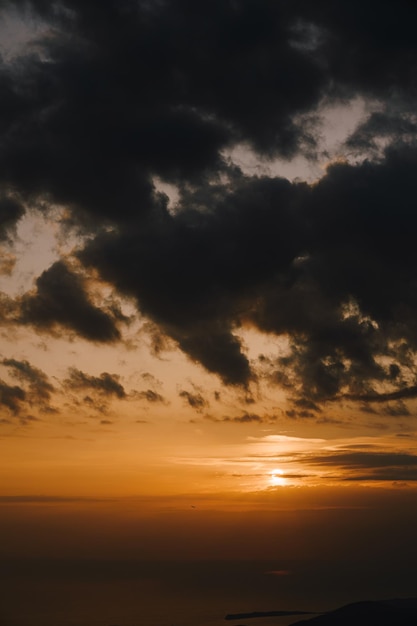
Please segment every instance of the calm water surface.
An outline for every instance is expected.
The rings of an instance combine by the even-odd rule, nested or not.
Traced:
[[[411,577],[401,563],[393,564],[383,572],[381,563],[368,564],[297,561],[232,561],[177,562],[67,561],[39,560],[3,562],[1,570],[0,626],[236,626],[245,622],[249,626],[286,626],[300,618],[296,617],[225,621],[224,616],[229,613],[276,610],[329,610],[351,601],[415,595],[417,576]]]

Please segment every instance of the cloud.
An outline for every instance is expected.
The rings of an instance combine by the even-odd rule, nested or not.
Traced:
[[[64,381],[64,385],[71,390],[89,390],[108,397],[114,396],[120,399],[126,398],[126,393],[123,387],[119,381],[119,376],[115,374],[111,374],[104,372],[97,377],[89,375],[75,368],[71,368],[69,371],[69,377]]]
[[[9,240],[11,235],[15,232],[16,225],[20,218],[24,215],[25,211],[21,203],[16,199],[11,196],[5,195],[0,195],[0,241]]]
[[[294,405],[298,408],[305,410],[317,412],[321,412],[321,408],[311,400],[304,398],[299,398],[295,400],[294,401]]]
[[[151,389],[139,392],[134,396],[146,400],[150,403],[165,403],[165,400],[163,396],[157,392]]]
[[[345,468],[381,468],[393,466],[402,467],[417,466],[417,455],[410,453],[401,452],[361,451],[342,451],[335,454],[329,454],[327,453],[322,456],[309,457],[309,461],[322,465],[336,465]]]
[[[265,420],[256,414],[252,414],[244,413],[244,414],[240,416],[230,417],[226,417],[222,419],[222,421],[227,422],[242,423],[240,424],[249,423],[261,423]]]
[[[339,469],[345,481],[387,481],[392,482],[413,481],[417,481],[417,455],[409,452],[398,452],[374,450],[341,450],[336,453],[326,453],[318,455],[307,455],[303,461],[307,463],[324,467],[334,467]]]
[[[276,421],[276,416],[266,414],[262,416],[255,413],[249,413],[245,412],[241,415],[233,416],[225,416],[221,418],[216,418],[212,416],[208,415],[204,416],[209,420],[214,422],[233,423],[241,424],[266,423],[272,423]]]
[[[19,304],[15,300],[4,293],[0,291],[0,320],[2,324],[2,328],[6,328],[8,326],[12,326],[17,323],[20,315]]]
[[[291,337],[291,353],[276,360],[275,381],[294,389],[297,398],[314,404],[343,395],[358,396],[373,393],[376,384],[385,383],[400,394],[417,344],[417,334],[412,314],[415,307],[409,261],[414,246],[406,241],[410,218],[409,201],[417,192],[411,163],[417,164],[417,153],[390,152],[381,164],[334,165],[314,188],[279,180],[239,178],[219,198],[212,189],[204,200],[211,211],[203,215],[186,206],[179,217],[168,217],[164,228],[138,234],[129,233],[97,237],[80,254],[83,261],[96,267],[123,292],[136,296],[141,309],[159,323],[184,351],[211,371],[218,373],[226,383],[245,384],[256,377],[232,328],[248,320],[262,331]],[[148,266],[146,275],[129,274],[129,267]],[[392,195],[399,182],[408,193],[399,199]],[[161,254],[146,258],[150,243]],[[381,356],[390,360],[389,366],[383,367],[380,362]],[[394,249],[396,254],[395,266],[391,260]]]
[[[315,414],[310,411],[305,410],[297,411],[293,409],[291,409],[285,411],[286,416],[292,419],[296,419],[301,418],[303,419],[308,418],[314,418]]]
[[[27,360],[20,361],[13,359],[3,359],[2,363],[11,371],[12,376],[24,383],[28,383],[30,391],[32,397],[39,401],[48,402],[54,389],[53,385],[49,381],[47,375],[39,369],[34,367]]]
[[[417,300],[415,295],[417,166],[416,120],[414,111],[417,46],[414,27],[417,9],[409,0],[400,0],[393,13],[391,2],[378,2],[376,20],[374,2],[354,0],[341,6],[328,0],[205,2],[197,7],[187,0],[154,3],[108,0],[102,6],[64,0],[59,5],[36,2],[3,2],[4,10],[32,8],[33,13],[55,27],[39,34],[36,49],[0,66],[2,92],[0,168],[0,238],[9,239],[27,204],[43,211],[48,204],[66,208],[66,225],[86,235],[74,253],[85,271],[95,271],[118,292],[132,299],[153,327],[153,350],[160,353],[167,337],[194,362],[220,377],[225,384],[247,388],[262,377],[284,388],[295,403],[290,417],[310,418],[328,400],[383,402],[414,399],[417,344]],[[111,343],[120,339],[119,319],[109,310],[92,303],[85,281],[61,260],[38,276],[35,291],[21,298],[21,321],[48,332],[68,331],[94,342]],[[265,164],[275,157],[313,159],[320,153],[319,140],[324,108],[361,100],[369,111],[342,148],[342,157],[354,150],[357,160],[333,162],[314,185],[271,175],[245,175],[225,154],[245,145]],[[238,332],[246,325],[288,340],[289,350],[257,365],[251,362]],[[174,185],[179,199],[173,212],[166,196],[156,188],[155,179]],[[391,413],[408,410],[396,404]]]
[[[10,276],[12,273],[16,263],[16,255],[8,253],[3,253],[0,262],[0,276]]]
[[[131,229],[97,236],[79,255],[85,264],[98,268],[104,279],[110,281],[122,292],[135,297],[141,310],[148,315],[195,361],[202,363],[207,370],[219,374],[225,383],[246,385],[254,376],[235,330],[240,324],[240,312],[246,308],[250,292],[256,291],[257,281],[263,281],[280,266],[290,262],[297,248],[289,239],[278,241],[274,231],[282,225],[282,230],[287,232],[287,225],[296,219],[287,212],[286,200],[292,195],[292,186],[284,180],[246,180],[240,177],[231,188],[208,189],[191,194],[178,217],[166,216],[163,221],[137,230]],[[192,208],[198,194],[205,204],[212,207],[211,213],[202,213]],[[147,267],[146,272],[138,273],[134,267]]]
[[[141,374],[141,378],[150,384],[152,384],[156,386],[160,386],[161,385],[161,381],[160,381],[153,375],[149,372],[145,372]]]
[[[9,409],[12,414],[19,416],[21,423],[27,424],[38,419],[34,416],[26,413],[27,410],[35,408],[44,413],[55,413],[58,411],[50,404],[52,396],[55,390],[48,377],[43,371],[33,366],[26,360],[18,360],[11,358],[5,358],[0,361],[8,370],[11,377],[16,379],[21,384],[18,386],[12,386],[0,380],[0,403]]]
[[[383,412],[387,415],[395,417],[408,416],[412,415],[410,411],[402,400],[400,400],[393,404],[389,404],[383,408]]]
[[[38,495],[0,495],[0,504],[29,503],[59,503],[88,502],[92,501],[95,502],[101,500],[93,498],[78,496],[73,497],[48,495]]]
[[[200,412],[209,405],[203,396],[199,393],[194,393],[183,390],[181,390],[178,395],[186,401],[188,405],[197,411]]]
[[[393,482],[395,487],[395,483],[402,483],[401,487],[408,482],[417,481],[417,468],[393,468],[382,469],[378,468],[371,473],[367,474],[366,473],[349,476],[344,478],[345,481],[350,482],[373,481]]]
[[[381,393],[375,393],[365,394],[357,396],[349,396],[355,400],[361,400],[367,402],[383,403],[389,401],[396,400],[400,400],[410,398],[417,398],[417,384],[409,387],[405,387],[399,390],[389,392]]]
[[[25,323],[29,323],[42,330],[51,332],[57,324],[67,329],[75,332],[82,337],[97,342],[111,342],[120,338],[120,334],[116,326],[115,320],[110,314],[95,306],[90,302],[81,278],[70,270],[62,261],[57,261],[36,279],[36,293],[24,296],[21,305],[21,320]]]
[[[17,386],[11,386],[4,382],[5,381],[0,380],[0,403],[9,410],[12,414],[17,415],[21,412],[23,406],[26,399],[26,393],[21,387]]]
[[[346,142],[347,148],[355,151],[360,154],[365,151],[370,152],[374,151],[378,154],[384,153],[381,148],[387,143],[394,141],[415,141],[417,134],[417,124],[415,120],[406,110],[403,114],[402,111],[392,112],[388,111],[379,111],[371,113],[367,119],[355,129]]]

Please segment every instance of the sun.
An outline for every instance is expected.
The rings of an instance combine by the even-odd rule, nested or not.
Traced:
[[[283,470],[279,469],[274,469],[270,474],[269,478],[271,486],[286,486],[287,484],[287,480],[285,477]]]

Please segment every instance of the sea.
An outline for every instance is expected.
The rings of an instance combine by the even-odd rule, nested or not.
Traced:
[[[168,561],[55,559],[42,559],[0,560],[0,626],[242,626],[286,626],[301,619],[308,619],[308,615],[225,620],[226,615],[259,611],[306,611],[319,612],[331,610],[353,601],[414,596],[417,582],[414,564],[396,563],[391,561],[388,568],[383,559],[364,564],[358,558],[347,562],[307,560],[241,561]]]

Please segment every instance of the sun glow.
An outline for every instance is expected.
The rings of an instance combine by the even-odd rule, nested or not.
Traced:
[[[279,469],[274,469],[271,473],[269,478],[271,486],[285,486],[287,485],[287,481],[284,475],[284,474],[283,470]]]

